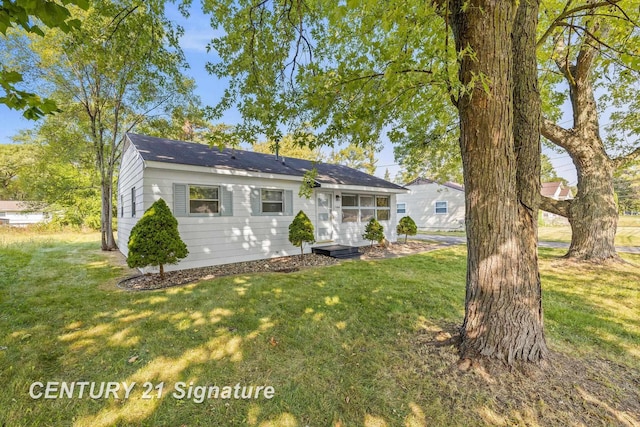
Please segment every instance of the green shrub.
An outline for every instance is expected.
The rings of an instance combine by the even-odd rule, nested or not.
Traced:
[[[380,243],[384,240],[385,236],[384,237],[383,227],[375,218],[371,218],[365,227],[365,233],[361,236],[365,239],[371,241],[371,247],[374,241]]]
[[[176,264],[179,259],[185,258],[188,254],[187,247],[180,237],[178,229],[178,223],[163,199],[158,199],[145,213],[132,229],[129,237],[128,246],[129,251],[127,261],[128,267],[160,266],[160,277],[164,280],[164,264]]]
[[[404,234],[405,236],[405,244],[407,241],[408,235],[412,235],[412,236],[417,234],[417,226],[412,218],[408,216],[404,216],[406,217],[401,218],[397,226],[397,232],[399,235]]]
[[[289,241],[295,246],[299,246],[301,249],[301,257],[303,258],[304,254],[303,249],[304,242],[311,244],[315,242],[314,233],[314,226],[306,214],[301,209],[289,226]]]

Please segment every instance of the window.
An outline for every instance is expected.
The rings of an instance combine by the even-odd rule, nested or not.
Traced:
[[[233,193],[230,185],[206,185],[173,183],[173,214],[177,217],[185,217],[187,216],[202,217],[233,216]]]
[[[199,215],[218,214],[220,211],[219,187],[215,186],[199,186],[189,185],[189,213]]]
[[[135,217],[136,215],[136,191],[134,186],[131,190],[131,213],[132,217]]]
[[[250,190],[251,216],[289,216],[293,215],[293,191],[284,189],[260,188],[254,188]]]
[[[435,214],[447,214],[448,212],[448,202],[446,201],[436,201],[435,204]]]
[[[390,196],[376,196],[376,217],[378,221],[386,221],[390,220]]]
[[[345,207],[357,207],[358,205],[358,196],[356,195],[344,194],[342,197],[342,206]]]
[[[124,195],[121,194],[120,201],[120,215],[123,219],[124,215]]]
[[[277,190],[261,189],[261,211],[264,213],[284,213],[284,197],[283,190]]]
[[[406,203],[397,203],[396,207],[397,209],[397,213],[400,214],[405,214],[406,212]]]
[[[360,206],[363,207],[373,207],[374,205],[374,196],[368,196],[360,195]]]
[[[366,195],[342,194],[342,222],[368,222],[371,218],[375,218],[380,221],[386,221],[390,219],[390,196],[384,196]]]

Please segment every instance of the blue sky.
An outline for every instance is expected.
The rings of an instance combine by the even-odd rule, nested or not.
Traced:
[[[188,21],[184,18],[173,4],[168,4],[167,9],[168,18],[184,27],[186,32],[180,42],[190,67],[185,73],[196,81],[197,87],[196,92],[200,97],[204,105],[215,105],[220,99],[224,90],[226,82],[217,79],[206,72],[205,64],[216,59],[214,51],[207,53],[206,48],[207,43],[216,35],[209,23],[209,18],[203,15],[199,9],[199,2],[196,1]],[[11,137],[22,129],[33,128],[35,122],[24,119],[21,113],[10,109],[0,103],[0,143],[11,143]],[[385,144],[383,150],[377,154],[378,161],[376,175],[382,177],[388,168],[392,179],[397,174],[400,168],[395,162],[391,144]],[[567,154],[559,154],[545,150],[551,159],[559,175],[565,177],[573,186],[576,182],[575,170]],[[237,111],[228,111],[220,122],[232,125],[240,122],[241,118]]]

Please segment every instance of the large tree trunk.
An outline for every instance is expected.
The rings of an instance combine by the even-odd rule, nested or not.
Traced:
[[[613,179],[614,168],[607,155],[603,152],[599,155],[595,153],[587,159],[575,161],[578,172],[578,191],[576,197],[570,205],[568,219],[571,226],[572,234],[570,247],[566,257],[579,260],[602,261],[619,259],[615,247],[615,238],[618,216],[617,208],[614,196]]]
[[[607,154],[601,138],[595,92],[592,80],[592,72],[594,61],[599,51],[592,45],[592,41],[587,37],[583,41],[574,63],[570,63],[565,46],[559,41],[556,62],[569,87],[573,116],[573,129],[566,130],[547,120],[543,121],[542,134],[551,142],[567,150],[576,168],[578,180],[578,189],[575,199],[570,202],[560,203],[544,202],[544,209],[568,218],[572,230],[571,244],[566,258],[600,262],[619,259],[615,247],[615,237],[618,215],[613,186],[613,174],[616,164]]]
[[[571,226],[572,234],[570,247],[565,257],[571,259],[582,261],[602,262],[619,260],[615,247],[615,238],[618,216],[613,185],[613,174],[615,170],[615,162],[610,159],[596,130],[589,131],[583,127],[578,129],[565,130],[550,122],[545,120],[542,129],[542,134],[551,141],[566,148],[571,157],[576,168],[578,180],[576,197],[569,201],[561,201],[543,200],[543,209],[567,218]],[[590,117],[592,121],[591,128],[599,128],[594,104]]]
[[[516,360],[537,361],[543,357],[546,347],[542,330],[537,264],[532,265],[531,231],[534,227],[529,219],[535,209],[521,207],[518,195],[517,178],[520,172],[525,175],[526,170],[518,171],[513,132],[513,55],[511,38],[516,12],[511,1],[472,1],[456,0],[451,3],[453,30],[458,52],[470,46],[475,56],[465,55],[461,60],[459,75],[462,83],[470,90],[461,96],[458,102],[460,118],[460,144],[462,156],[466,198],[467,260],[467,280],[464,322],[461,331],[461,358],[491,357],[512,363]],[[521,226],[523,222],[528,224],[524,231]],[[477,80],[479,76],[485,84]],[[528,270],[522,274],[524,266]]]
[[[536,32],[538,20],[539,0],[521,0],[518,8],[512,36],[513,54],[514,147],[516,152],[517,164],[516,170],[517,174],[518,220],[517,232],[520,248],[519,283],[517,287],[523,300],[529,301],[526,314],[531,334],[522,349],[523,354],[519,355],[522,359],[536,361],[546,357],[548,353],[544,336],[543,325],[541,284],[538,266],[538,212],[540,201],[540,192],[541,146],[540,142],[541,102],[538,86],[538,77],[536,49]]]

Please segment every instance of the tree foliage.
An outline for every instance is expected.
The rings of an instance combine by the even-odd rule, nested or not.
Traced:
[[[546,27],[538,42],[544,70],[542,77],[559,95],[547,99],[546,111],[551,114],[542,121],[542,132],[547,140],[567,151],[576,167],[578,180],[576,197],[570,201],[558,201],[542,198],[545,210],[567,217],[572,228],[572,238],[567,257],[579,260],[600,261],[619,260],[615,248],[617,213],[614,189],[614,174],[616,169],[640,156],[640,145],[637,136],[633,139],[635,125],[632,106],[637,102],[637,81],[640,76],[640,54],[635,48],[640,42],[640,10],[627,1],[597,2],[588,0],[579,2],[546,2],[542,22]],[[573,118],[573,125],[568,130],[557,123],[559,103],[566,99],[570,102]],[[612,131],[606,140],[601,137],[601,112],[617,106],[618,110],[612,113]]]
[[[371,218],[365,226],[365,233],[362,235],[363,239],[371,241],[371,247],[373,244],[375,242],[381,243],[385,238],[384,233],[384,228],[375,218]]]
[[[138,267],[159,266],[161,279],[164,279],[164,264],[175,264],[181,259],[185,258],[189,254],[186,244],[182,241],[178,229],[178,223],[163,199],[159,199],[148,209],[132,229],[129,237],[127,262],[128,266],[134,268]]]
[[[541,170],[540,174],[541,182],[555,182],[560,181],[567,185],[568,185],[568,181],[564,178],[560,177],[551,162],[549,158],[546,154],[541,154]]]
[[[408,216],[404,216],[406,217],[402,217],[398,223],[396,230],[399,235],[404,234],[405,236],[405,244],[407,241],[408,235],[416,235],[418,230],[417,226],[413,219]]]
[[[313,144],[374,144],[386,137],[393,143],[428,147],[429,152],[450,150],[452,138],[446,132],[458,123],[459,141],[467,198],[468,264],[466,314],[461,336],[463,357],[495,357],[512,363],[517,359],[537,362],[546,355],[541,313],[541,299],[535,235],[539,190],[539,100],[535,72],[535,29],[538,2],[442,1],[331,1],[275,0],[256,3],[248,0],[204,1],[205,10],[212,15],[212,25],[223,34],[208,45],[221,59],[208,67],[215,76],[229,78],[230,85],[217,109],[218,114],[231,107],[239,108],[244,120],[239,129],[249,135],[274,134],[283,126],[293,133],[310,127],[318,132]],[[500,263],[486,263],[486,258],[500,253]],[[502,307],[518,307],[512,317]]]
[[[0,144],[0,200],[35,200],[26,187],[26,183],[29,177],[29,167],[34,163],[34,156],[33,151],[26,146],[19,144]]]
[[[323,0],[312,4],[298,0],[259,2],[239,1],[233,8],[230,1],[204,1],[204,9],[212,15],[212,25],[223,30],[224,35],[213,40],[208,46],[219,54],[220,60],[209,65],[209,71],[218,77],[230,79],[230,84],[216,110],[218,114],[232,106],[239,109],[244,120],[239,129],[250,140],[261,134],[272,135],[277,133],[280,126],[286,126],[292,134],[308,127],[317,130],[317,138],[311,145],[333,145],[338,142],[365,146],[378,143],[383,134],[394,142],[422,139],[426,124],[434,122],[434,111],[452,111],[449,101],[449,88],[456,81],[454,49],[446,47],[442,32],[446,27],[433,7],[419,7],[411,2],[341,4]]]
[[[329,163],[340,164],[374,175],[376,171],[376,166],[377,160],[375,157],[376,147],[370,144],[366,146],[352,143],[347,146],[336,151],[333,151],[329,159]]]
[[[0,33],[6,37],[8,31],[12,28],[20,28],[29,33],[44,36],[43,26],[52,29],[57,29],[67,33],[80,27],[80,20],[73,18],[66,5],[74,5],[86,10],[89,4],[88,0],[63,0],[59,2],[51,0],[15,0],[13,1],[4,1],[0,10]],[[37,119],[58,110],[55,102],[50,99],[42,99],[39,95],[19,88],[24,79],[22,73],[0,64],[0,86],[4,91],[4,96],[0,97],[0,103],[4,104],[11,109],[22,110],[25,118],[30,119]]]
[[[312,144],[313,136],[309,135],[302,140],[291,134],[289,134],[276,141],[271,140],[252,144],[253,151],[266,154],[276,154],[276,148],[278,153],[278,156],[309,160],[312,161],[321,161],[325,158],[319,148],[310,148],[309,145]]]
[[[301,251],[301,257],[304,258],[304,244],[306,243],[311,244],[315,242],[314,231],[314,227],[311,221],[305,213],[301,209],[295,217],[289,227],[289,241],[295,246],[300,247]]]
[[[213,125],[207,120],[205,110],[199,107],[200,103],[199,99],[195,97],[191,99],[185,96],[184,105],[177,105],[170,111],[165,112],[170,117],[160,116],[152,116],[147,118],[136,127],[137,132],[146,135],[177,140],[217,145],[212,142],[212,135],[220,130],[220,126]]]
[[[30,199],[45,202],[50,212],[52,225],[79,227],[99,230],[101,214],[100,181],[95,169],[95,161],[92,155],[91,146],[82,143],[83,137],[82,122],[72,122],[68,111],[59,114],[47,116],[32,130],[24,131],[15,136],[14,140],[31,153],[31,161],[18,180],[21,188],[30,195]],[[68,141],[78,141],[72,145]]]
[[[635,162],[618,170],[614,177],[614,187],[616,192],[618,204],[618,210],[619,214],[640,214],[640,162]]]
[[[99,175],[101,190],[101,229],[103,250],[111,250],[116,248],[112,225],[113,215],[113,185],[116,167],[119,163],[125,133],[158,113],[171,112],[176,105],[183,105],[194,84],[181,74],[184,58],[178,44],[178,33],[164,15],[164,1],[156,0],[141,3],[130,0],[94,0],[86,11],[76,8],[71,9],[73,18],[82,20],[82,26],[67,33],[55,30],[48,31],[42,39],[33,40],[30,45],[36,59],[26,58],[22,65],[25,69],[32,63],[40,64],[37,82],[43,90],[47,89],[63,111],[67,121],[76,125],[77,137],[70,140],[91,150],[94,164]]]

